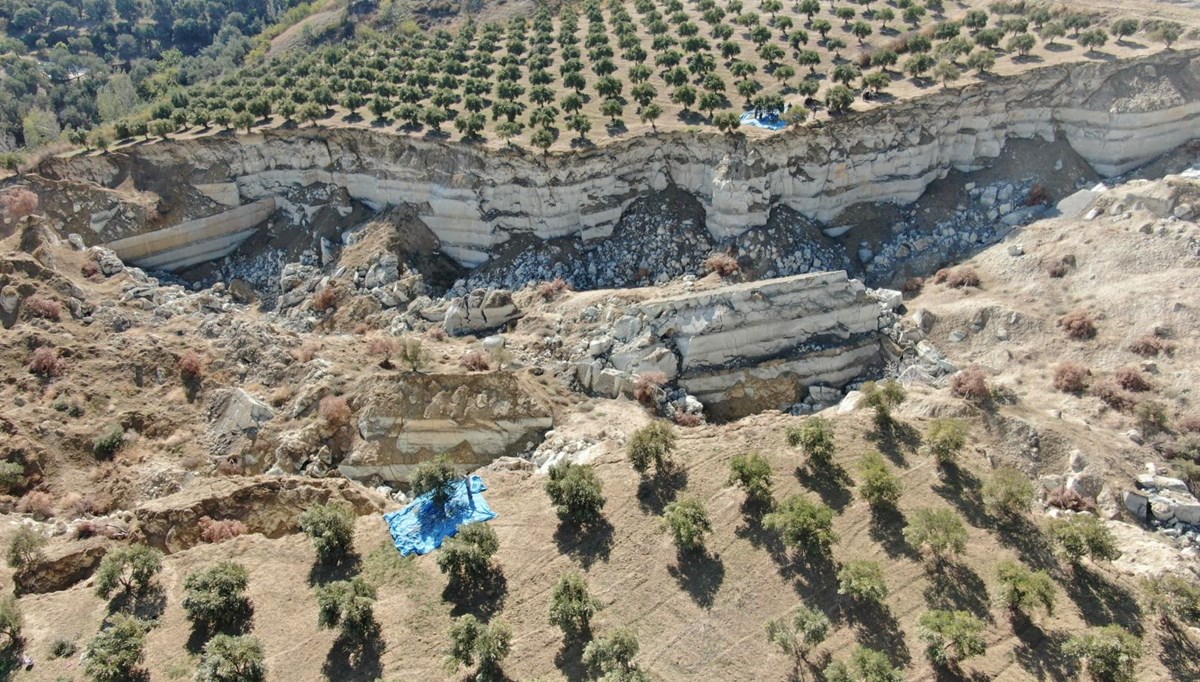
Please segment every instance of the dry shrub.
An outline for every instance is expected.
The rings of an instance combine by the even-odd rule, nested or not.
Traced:
[[[1094,320],[1088,312],[1080,309],[1071,312],[1063,316],[1058,322],[1058,326],[1062,328],[1070,339],[1079,340],[1088,340],[1094,338],[1097,332]]]
[[[683,427],[696,427],[704,424],[704,419],[702,415],[681,411],[677,411],[674,416],[674,421],[676,425]]]
[[[704,262],[705,269],[711,272],[716,272],[719,276],[724,277],[732,276],[740,271],[740,267],[736,259],[729,254],[717,254],[709,255]]]
[[[107,510],[106,506],[91,495],[81,495],[77,493],[68,493],[59,505],[59,514],[68,518],[78,518],[82,516],[94,516],[104,514]]]
[[[318,408],[318,414],[327,424],[334,428],[340,428],[349,424],[353,413],[345,396],[327,396],[321,399]]]
[[[1176,430],[1182,433],[1200,434],[1200,414],[1194,413],[1179,417],[1175,422]]]
[[[90,259],[85,261],[81,267],[81,274],[90,280],[97,280],[102,278],[102,272],[97,261]]]
[[[1092,386],[1089,392],[1114,410],[1125,412],[1131,410],[1136,403],[1135,396],[1122,389],[1112,378],[1097,382]]]
[[[1068,510],[1077,512],[1084,511],[1094,511],[1095,507],[1094,501],[1088,499],[1073,490],[1064,487],[1060,487],[1050,491],[1047,500],[1047,504],[1060,509]]]
[[[29,372],[47,378],[62,376],[65,369],[65,363],[55,349],[43,346],[38,348],[33,351],[29,365]]]
[[[382,335],[376,335],[368,338],[368,348],[372,354],[389,358],[398,351],[398,341],[394,337]]]
[[[26,493],[18,502],[15,509],[20,513],[24,513],[32,515],[35,519],[44,520],[53,516],[55,507],[54,498],[51,494],[43,491],[35,490]]]
[[[901,37],[892,41],[887,48],[898,55],[907,53],[909,47],[907,37]]]
[[[914,296],[918,294],[922,291],[925,281],[926,280],[922,277],[913,276],[905,280],[901,287],[902,294],[906,296]]]
[[[1025,203],[1029,206],[1043,205],[1051,203],[1052,199],[1050,191],[1043,185],[1039,184],[1035,184],[1031,188]]]
[[[562,277],[540,283],[537,288],[538,295],[545,301],[550,301],[555,299],[570,288],[568,284]]]
[[[940,284],[944,283],[953,288],[964,288],[968,287],[979,288],[981,281],[977,272],[972,266],[967,265],[954,268],[945,268],[936,272],[934,276],[934,284]]]
[[[296,361],[303,364],[309,362],[315,358],[319,349],[316,344],[306,342],[297,348],[290,349],[289,353]]]
[[[445,341],[449,335],[442,326],[433,326],[428,330],[427,334],[430,339],[436,341]]]
[[[477,350],[469,353],[462,357],[459,364],[468,371],[489,371],[491,367],[487,354],[482,351]]]
[[[54,321],[60,321],[62,314],[62,308],[59,302],[40,294],[35,294],[28,297],[24,303],[24,307],[28,312],[32,316]]]
[[[1064,277],[1069,273],[1073,263],[1071,258],[1063,257],[1054,261],[1048,269],[1048,273],[1051,278],[1060,278]]]
[[[1060,392],[1078,394],[1083,392],[1086,388],[1088,377],[1092,374],[1088,368],[1078,363],[1070,362],[1065,362],[1060,364],[1054,369],[1053,387]]]
[[[1116,370],[1115,375],[1116,382],[1122,389],[1133,392],[1143,392],[1151,390],[1153,387],[1140,370],[1132,367],[1123,367]]]
[[[37,211],[39,204],[38,196],[33,192],[24,188],[15,188],[0,195],[0,203],[6,216],[10,219],[17,220],[32,214]]]
[[[1146,334],[1136,339],[1129,345],[1128,349],[1135,354],[1144,357],[1155,357],[1161,354],[1170,355],[1174,350],[1174,344],[1153,334]]]
[[[226,476],[239,476],[245,474],[245,468],[241,458],[234,456],[223,458],[217,463],[217,470],[219,474]]]
[[[199,523],[201,539],[207,543],[218,543],[248,533],[247,527],[241,520],[232,519],[215,520],[207,516],[199,518]]]
[[[985,400],[990,396],[991,392],[987,382],[988,373],[982,368],[976,365],[972,365],[963,369],[950,378],[950,390],[954,396],[977,402]]]
[[[188,350],[182,354],[177,364],[181,377],[186,381],[197,381],[202,378],[207,364],[206,358],[196,351]]]
[[[288,386],[280,386],[272,391],[269,397],[269,400],[272,405],[276,407],[281,407],[290,401],[294,394],[293,389]]]
[[[654,371],[638,374],[634,379],[634,397],[640,403],[647,406],[655,404],[662,391],[662,387],[667,383],[667,376],[662,372]]]
[[[312,305],[313,309],[319,312],[325,312],[335,307],[337,303],[337,293],[333,286],[327,285],[317,291],[312,300]]]

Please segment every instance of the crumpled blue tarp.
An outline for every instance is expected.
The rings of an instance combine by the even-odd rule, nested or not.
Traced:
[[[405,556],[412,554],[424,555],[440,547],[446,537],[456,534],[458,526],[466,524],[494,519],[497,515],[489,506],[481,493],[488,488],[479,476],[474,475],[453,484],[451,499],[441,511],[432,503],[432,493],[423,494],[402,509],[384,515],[397,549]]]
[[[757,118],[753,111],[748,111],[740,117],[741,124],[773,130],[781,130],[787,128],[788,123],[780,118],[778,114],[773,112],[764,114]]]

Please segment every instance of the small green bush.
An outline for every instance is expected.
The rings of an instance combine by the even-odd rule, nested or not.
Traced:
[[[953,665],[962,660],[983,654],[986,649],[986,641],[983,636],[985,625],[981,620],[969,612],[961,611],[932,610],[922,615],[918,622],[917,635],[927,645],[926,653],[935,664],[943,666]]]
[[[967,430],[966,424],[959,419],[937,418],[931,423],[926,438],[926,445],[938,466],[954,463],[959,453],[966,444]]]
[[[324,505],[315,505],[302,512],[299,519],[301,529],[311,540],[316,551],[319,563],[329,565],[340,564],[352,552],[354,515],[346,508],[332,503]]]
[[[1053,581],[1046,571],[1033,571],[1016,561],[1006,560],[998,563],[996,569],[999,585],[999,600],[1001,604],[1008,607],[1014,613],[1026,614],[1035,607],[1041,606],[1047,613],[1052,615],[1056,598]]]
[[[1192,626],[1200,626],[1200,585],[1177,575],[1168,574],[1144,580],[1143,589],[1149,610],[1160,615],[1164,619],[1176,619]]]
[[[902,532],[907,543],[915,548],[927,551],[937,563],[943,562],[951,555],[961,554],[965,549],[968,537],[967,531],[959,515],[949,509],[944,508],[938,509],[925,508],[914,511],[907,526]]]
[[[682,551],[700,551],[704,549],[705,536],[712,532],[712,526],[706,509],[699,499],[692,497],[688,497],[675,501],[668,505],[665,511],[662,524],[663,528],[671,532],[678,549]]]
[[[491,568],[491,558],[498,549],[499,541],[493,529],[485,523],[473,523],[459,527],[457,534],[445,541],[437,557],[438,566],[443,573],[447,574],[452,582],[462,588],[473,590],[482,586],[482,581],[487,578]]]
[[[764,526],[780,534],[782,540],[787,546],[812,556],[828,553],[830,546],[839,539],[832,529],[833,510],[821,503],[811,501],[801,495],[793,495],[785,500],[776,510],[764,516]]]
[[[373,613],[373,608],[376,597],[376,589],[360,577],[355,577],[349,580],[337,581],[318,586],[315,591],[318,605],[318,624],[321,628],[330,629],[340,627],[340,633],[343,638],[356,642],[367,642],[378,634],[378,625]]]
[[[222,634],[216,636],[206,643],[196,677],[197,682],[262,682],[266,677],[266,667],[262,645],[255,637],[247,635],[237,636]]]
[[[1026,513],[1030,510],[1035,495],[1034,484],[1021,472],[1009,466],[995,469],[982,487],[981,493],[987,513],[1006,520],[1012,520]]]
[[[831,423],[827,419],[820,417],[809,417],[798,427],[787,429],[787,443],[793,447],[800,447],[807,457],[809,466],[817,470],[826,469],[832,465],[835,448],[835,439]]]
[[[1064,645],[1064,654],[1085,661],[1088,673],[1095,679],[1111,682],[1133,682],[1136,678],[1137,663],[1143,654],[1142,642],[1139,638],[1117,625],[1110,625],[1102,627],[1093,628],[1081,635],[1073,637]]]
[[[838,572],[839,588],[838,593],[862,602],[879,603],[890,593],[884,578],[882,567],[878,562],[866,560],[854,560],[846,563]]]
[[[873,509],[894,508],[903,491],[902,481],[891,471],[881,454],[875,451],[869,451],[863,454],[859,464],[862,480],[859,486],[859,493]]]
[[[653,465],[657,474],[666,473],[671,467],[676,438],[672,427],[662,421],[655,421],[635,432],[628,443],[627,454],[632,465],[639,474],[645,475]]]
[[[577,525],[584,525],[598,521],[602,515],[602,509],[605,502],[602,483],[596,475],[594,466],[568,463],[553,466],[549,470],[545,489],[555,507],[560,520]]]
[[[639,670],[634,661],[640,649],[636,632],[631,628],[623,627],[613,630],[607,637],[591,641],[584,650],[583,661],[585,667],[593,678],[626,682],[647,682],[650,678]]]
[[[772,474],[769,462],[757,453],[736,455],[731,462],[731,474],[726,485],[738,485],[745,491],[748,499],[755,502],[765,502],[771,499]]]
[[[96,593],[106,599],[119,588],[126,593],[136,593],[144,591],[156,575],[160,572],[162,565],[162,552],[141,544],[134,544],[126,547],[122,547],[109,551],[102,560],[96,574]]]
[[[44,558],[43,548],[48,540],[42,534],[26,526],[21,526],[14,535],[9,545],[7,556],[7,563],[12,568],[20,570]]]
[[[447,653],[446,669],[450,672],[456,672],[460,666],[469,666],[477,665],[475,680],[502,679],[501,670],[501,663],[511,650],[512,631],[504,621],[494,620],[486,624],[481,623],[474,615],[468,614],[455,619],[451,626],[449,633],[451,645]]]
[[[78,650],[78,644],[72,639],[61,637],[55,637],[52,641],[49,650],[50,657],[55,659],[68,658],[74,656]]]
[[[902,385],[893,378],[882,382],[869,382],[863,385],[862,390],[863,395],[859,403],[861,407],[873,409],[875,413],[875,421],[877,428],[884,429],[890,428],[893,424],[892,410],[899,406],[906,398],[906,393]]]
[[[1089,514],[1081,513],[1066,519],[1058,519],[1051,525],[1050,536],[1059,546],[1066,560],[1073,566],[1078,566],[1086,556],[1098,561],[1110,561],[1120,556],[1114,535],[1100,519]]]
[[[144,638],[150,627],[150,623],[126,614],[119,613],[112,616],[108,627],[102,630],[89,642],[84,670],[88,677],[95,682],[127,682],[140,676],[140,667],[144,659]]]
[[[11,648],[20,643],[23,629],[23,617],[18,603],[14,596],[8,595],[0,599],[0,650]]]
[[[430,492],[432,501],[440,510],[449,502],[453,489],[453,484],[464,478],[444,455],[431,460],[419,463],[416,470],[410,481],[412,494],[415,498]]]
[[[860,646],[852,653],[849,663],[841,661],[834,661],[827,666],[823,672],[826,682],[903,682],[904,674],[902,670],[893,666],[885,653],[875,650]]]
[[[209,568],[192,572],[185,577],[184,584],[185,595],[181,604],[190,619],[196,626],[214,629],[236,626],[248,615],[249,603],[245,593],[248,583],[248,573],[242,565],[234,562],[221,562]]]
[[[549,618],[551,624],[560,628],[568,640],[573,640],[590,633],[590,621],[601,605],[589,593],[586,581],[582,574],[575,570],[561,576],[552,594]]]
[[[123,447],[125,434],[123,429],[118,425],[114,425],[109,428],[97,436],[93,441],[93,452],[98,459],[106,460],[111,458]]]

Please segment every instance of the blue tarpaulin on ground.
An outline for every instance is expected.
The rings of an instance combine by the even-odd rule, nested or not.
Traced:
[[[421,495],[403,509],[384,515],[397,549],[405,556],[412,554],[424,555],[440,547],[446,537],[454,535],[460,525],[491,520],[497,516],[481,495],[487,488],[479,476],[473,475],[454,484],[451,498],[442,511],[433,504],[431,493]]]
[[[740,117],[741,124],[773,130],[780,130],[784,129],[789,125],[775,112],[764,113],[756,117],[754,111],[748,111]]]

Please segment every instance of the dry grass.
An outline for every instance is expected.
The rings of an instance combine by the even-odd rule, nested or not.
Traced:
[[[740,267],[736,259],[728,254],[719,253],[708,256],[704,262],[705,269],[709,272],[714,272],[723,277],[728,277],[738,273],[740,271]]]
[[[957,397],[976,402],[984,401],[990,397],[991,391],[987,381],[989,373],[977,364],[963,369],[951,377],[950,384],[951,393]]]
[[[1137,368],[1127,367],[1123,367],[1116,370],[1115,375],[1115,380],[1118,386],[1127,391],[1134,392],[1143,392],[1152,390],[1153,386],[1145,376],[1143,372]]]
[[[326,312],[337,307],[338,295],[336,289],[331,285],[327,285],[320,288],[314,295],[312,299],[312,309],[319,312]]]
[[[955,288],[978,288],[981,283],[980,277],[974,267],[969,265],[964,265],[953,268],[945,268],[936,272],[933,278],[935,284],[945,284],[950,287]]]
[[[1053,383],[1055,389],[1065,393],[1080,394],[1085,390],[1091,373],[1089,369],[1082,364],[1071,362],[1064,362],[1055,367]]]
[[[1075,340],[1089,340],[1095,338],[1097,331],[1094,319],[1090,313],[1084,310],[1077,309],[1061,317],[1058,322],[1058,326],[1063,329],[1068,338]]]
[[[490,371],[491,365],[488,356],[483,351],[475,350],[463,356],[459,363],[462,368],[468,371]]]
[[[45,319],[56,322],[61,320],[62,314],[62,307],[59,302],[41,294],[33,294],[24,300],[24,309],[30,316]]]
[[[28,491],[17,503],[16,510],[20,513],[29,514],[39,520],[45,520],[54,516],[55,510],[55,497],[47,492],[39,490]]]
[[[318,414],[331,428],[338,429],[350,424],[353,414],[346,396],[326,396],[320,400],[318,407]]]
[[[651,371],[636,375],[634,379],[634,398],[643,405],[648,406],[654,405],[662,394],[664,385],[668,382],[665,373],[657,371]]]
[[[189,382],[200,381],[204,375],[207,365],[207,358],[195,351],[189,350],[182,354],[178,362],[178,369],[183,380]]]
[[[33,192],[23,187],[17,187],[0,194],[0,205],[6,217],[11,220],[18,220],[34,213],[38,210],[39,204],[38,196]]]
[[[65,371],[66,364],[55,349],[43,346],[34,350],[29,361],[28,368],[30,372],[44,378],[52,378],[62,376]]]
[[[1174,350],[1175,344],[1154,334],[1146,334],[1137,338],[1129,345],[1128,349],[1135,354],[1144,357],[1156,357],[1161,354],[1166,355],[1170,355]]]
[[[1133,395],[1119,386],[1112,378],[1096,382],[1090,389],[1089,393],[1098,398],[1111,408],[1120,412],[1129,412],[1137,402]]]
[[[555,299],[565,292],[570,290],[569,284],[562,278],[557,278],[553,280],[540,283],[537,288],[538,295],[545,301],[550,301]]]

